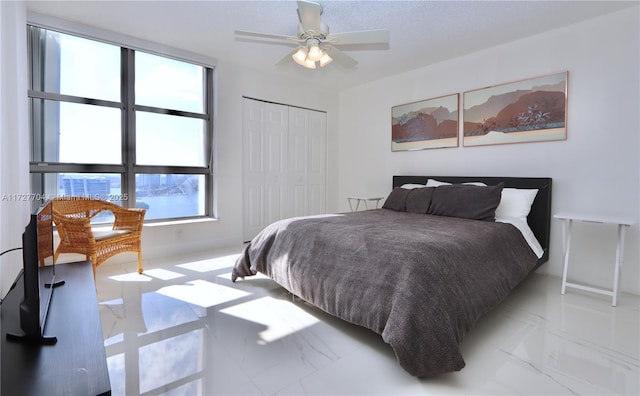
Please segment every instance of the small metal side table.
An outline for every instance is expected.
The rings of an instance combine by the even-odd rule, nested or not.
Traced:
[[[372,197],[352,196],[348,196],[347,199],[349,203],[350,208],[352,212],[357,211],[361,202],[364,202],[365,208],[368,209],[367,201],[374,201],[375,203],[375,207],[377,210],[380,199],[381,200],[385,198],[383,197]],[[355,209],[354,209],[352,201],[356,201]]]
[[[564,263],[561,294],[565,294],[566,288],[569,287],[606,295],[612,297],[612,307],[617,305],[620,271],[623,260],[624,243],[626,228],[635,224],[635,220],[629,217],[609,216],[602,216],[586,214],[570,213],[558,213],[553,217],[562,221]],[[567,282],[567,275],[569,263],[569,256],[571,241],[571,229],[573,221],[577,221],[606,224],[614,224],[618,226],[616,256],[614,271],[614,281],[612,290],[600,289],[570,282]]]

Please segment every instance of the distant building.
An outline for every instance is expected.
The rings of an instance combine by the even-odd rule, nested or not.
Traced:
[[[104,177],[88,177],[84,175],[80,177],[75,177],[63,176],[61,180],[65,196],[76,196],[99,197],[108,197],[111,191],[109,179]]]

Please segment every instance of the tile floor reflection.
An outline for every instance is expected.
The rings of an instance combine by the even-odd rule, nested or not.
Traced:
[[[104,265],[98,269],[97,287],[100,311],[113,395],[315,395],[527,394],[546,395],[573,394],[623,394],[636,395],[640,393],[639,296],[622,294],[617,308],[612,308],[606,297],[573,290],[561,296],[559,278],[533,274],[501,305],[484,317],[465,338],[461,347],[467,365],[462,371],[427,379],[412,378],[397,363],[391,349],[374,333],[332,317],[292,296],[268,278],[259,276],[231,283],[230,271],[242,246],[195,255],[145,261],[145,273],[137,275],[135,263]]]

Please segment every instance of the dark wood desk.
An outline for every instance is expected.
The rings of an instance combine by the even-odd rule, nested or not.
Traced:
[[[7,295],[1,305],[1,325],[2,329],[1,350],[1,381],[0,394],[5,395],[109,395],[111,391],[95,287],[91,263],[85,261],[74,263],[56,265],[56,280],[64,280],[66,284],[54,290],[44,331],[45,336],[57,336],[57,343],[53,345],[34,346],[6,340],[6,333],[21,333],[19,321],[19,307],[23,294],[23,278],[18,279],[16,286]],[[49,271],[51,267],[44,267],[40,271]]]

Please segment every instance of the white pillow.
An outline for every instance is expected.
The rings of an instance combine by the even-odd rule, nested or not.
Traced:
[[[404,184],[400,187],[406,189],[410,189],[421,188],[426,187],[426,185],[420,184],[414,184],[408,183],[410,184]]]
[[[544,250],[525,220],[523,220],[516,218],[502,218],[496,217],[495,222],[508,223],[514,225],[521,233],[534,253],[539,259],[544,255]]]
[[[435,187],[443,185],[450,185],[453,183],[439,181],[434,179],[428,179],[426,186],[429,187]],[[488,186],[484,183],[480,182],[467,182],[461,184],[469,185],[484,186]]]
[[[495,216],[497,218],[517,218],[525,221],[531,209],[531,206],[537,194],[538,189],[527,189],[503,188],[500,203],[496,209]]]
[[[432,179],[428,179],[427,183],[426,184],[427,187],[437,187],[443,185],[449,185],[452,183],[443,182]]]

